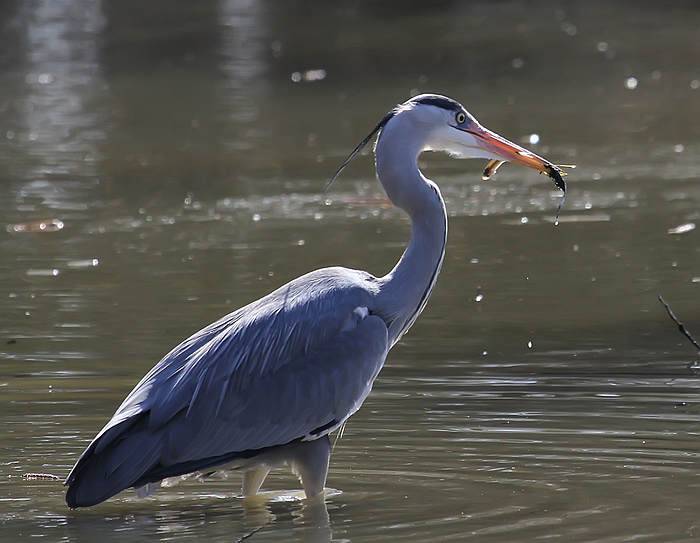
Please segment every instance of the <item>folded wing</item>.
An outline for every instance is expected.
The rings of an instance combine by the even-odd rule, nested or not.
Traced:
[[[69,486],[66,499],[71,508],[96,504],[128,488],[254,456],[260,451],[297,440],[316,439],[335,429],[361,406],[384,362],[389,347],[386,322],[371,313],[373,298],[371,275],[333,268],[310,273],[203,329],[175,348],[138,384],[80,458],[65,483]]]

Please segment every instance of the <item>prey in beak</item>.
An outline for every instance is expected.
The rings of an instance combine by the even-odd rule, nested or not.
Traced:
[[[510,162],[536,170],[549,176],[564,194],[558,207],[556,224],[565,199],[566,187],[563,177],[565,173],[561,168],[569,166],[555,165],[547,160],[485,128],[457,102],[443,96],[426,94],[417,96],[391,110],[367,136],[357,146],[339,168],[324,190],[326,192],[351,160],[368,144],[375,134],[383,132],[388,123],[405,111],[418,111],[410,123],[404,120],[403,130],[412,137],[403,139],[404,144],[418,142],[422,145],[417,151],[445,151],[454,156],[465,158],[484,158],[489,160],[482,176],[484,180],[489,179],[503,163]],[[441,124],[435,117],[436,111],[440,112],[445,122]],[[412,134],[422,134],[423,140]]]
[[[558,224],[558,218],[566,197],[566,184],[563,178],[566,174],[561,168],[565,167],[572,168],[576,166],[562,165],[555,165],[547,160],[483,127],[478,122],[474,121],[466,127],[455,126],[455,128],[472,136],[475,141],[475,146],[491,157],[497,156],[489,161],[482,175],[482,180],[488,180],[504,162],[509,162],[534,169],[549,176],[563,193],[562,197],[557,210],[555,224]]]

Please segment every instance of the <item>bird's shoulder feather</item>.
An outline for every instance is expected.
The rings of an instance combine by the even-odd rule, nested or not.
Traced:
[[[290,282],[264,297],[229,314],[194,334],[169,352],[138,384],[127,397],[96,440],[111,428],[145,411],[150,411],[149,427],[155,430],[184,409],[192,410],[198,401],[216,402],[218,412],[231,395],[241,394],[261,380],[279,371],[296,358],[309,354],[339,333],[352,329],[358,319],[357,308],[372,308],[377,280],[365,272],[340,268],[326,268],[309,273]]]

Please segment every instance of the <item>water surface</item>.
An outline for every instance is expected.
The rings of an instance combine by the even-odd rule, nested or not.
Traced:
[[[235,540],[252,533],[249,540],[442,541],[695,541],[700,538],[698,454],[698,354],[674,326],[655,296],[661,292],[690,331],[700,337],[700,252],[698,248],[700,75],[695,56],[700,14],[692,3],[600,2],[471,2],[350,4],[235,2],[186,2],[7,2],[0,13],[0,149],[2,280],[0,287],[0,521],[3,537],[72,541]],[[60,481],[22,477],[29,472],[65,477],[78,456],[142,375],[174,345],[201,327],[310,269],[337,264],[385,274],[400,256],[410,234],[407,219],[384,200],[369,155],[355,161],[325,196],[321,191],[343,159],[393,105],[419,92],[441,92],[461,101],[484,125],[560,163],[576,163],[559,227],[552,225],[560,194],[545,177],[506,164],[488,183],[479,178],[485,163],[424,154],[420,166],[443,190],[451,219],[448,250],[440,280],[422,317],[392,353],[371,395],[334,446],[325,508],[303,501],[293,476],[280,472],[269,476],[262,501],[245,504],[240,497],[240,479],[184,482],[140,501],[130,490],[93,509],[68,511]]]

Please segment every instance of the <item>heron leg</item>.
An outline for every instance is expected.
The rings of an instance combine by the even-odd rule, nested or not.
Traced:
[[[303,441],[296,444],[294,454],[291,460],[291,467],[294,472],[300,479],[304,489],[307,498],[311,498],[321,493],[325,486],[329,465],[331,450],[331,444],[328,434],[318,439],[311,441]]]
[[[244,496],[249,496],[257,494],[261,487],[265,479],[271,470],[269,467],[264,466],[244,472],[243,483],[242,491]]]
[[[162,481],[158,481],[156,482],[152,482],[137,488],[135,488],[138,497],[143,499],[149,496],[155,492],[161,485]]]

